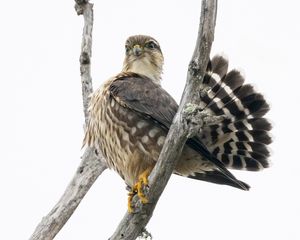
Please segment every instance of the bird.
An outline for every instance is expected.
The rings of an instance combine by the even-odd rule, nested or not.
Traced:
[[[148,178],[157,161],[173,119],[178,109],[178,105],[171,95],[161,86],[164,59],[160,45],[154,38],[146,35],[134,35],[127,39],[125,45],[125,57],[121,71],[106,81],[91,95],[89,105],[89,120],[87,124],[83,142],[84,146],[94,147],[97,153],[101,152],[108,167],[116,171],[126,183],[130,190],[128,194],[128,211],[133,212],[132,200],[136,193],[143,204],[148,204],[148,199],[143,189],[148,185]],[[187,140],[178,161],[173,173],[181,176],[213,183],[227,185],[244,190],[249,190],[250,186],[246,183],[235,178],[229,169],[253,171],[257,171],[269,167],[270,150],[268,146],[272,141],[270,134],[272,127],[269,121],[263,116],[271,109],[262,94],[258,93],[251,84],[246,84],[244,78],[238,70],[228,70],[228,61],[223,55],[216,55],[209,61],[205,75],[202,82],[199,86],[199,109],[214,117],[220,117],[219,121],[203,124],[199,133]]]

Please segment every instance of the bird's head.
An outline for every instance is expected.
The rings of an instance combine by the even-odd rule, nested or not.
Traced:
[[[128,38],[125,45],[126,56],[123,65],[123,71],[129,72],[133,72],[147,76],[151,79],[156,83],[160,84],[163,64],[164,59],[158,42],[153,38],[149,36],[141,35],[136,35]]]

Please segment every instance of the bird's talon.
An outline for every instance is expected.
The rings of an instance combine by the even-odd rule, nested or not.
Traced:
[[[141,182],[145,187],[148,186],[149,181],[148,180],[148,175],[146,176],[147,175],[143,175],[141,181]]]
[[[143,204],[146,204],[150,201],[145,197],[140,197],[140,199]]]
[[[142,203],[143,204],[147,204],[149,201],[145,195],[144,192],[144,188],[148,187],[148,182],[149,184],[148,177],[151,171],[148,169],[142,173],[139,177],[139,178],[138,182],[134,185],[131,191],[131,192],[128,193],[128,212],[133,213],[132,200],[135,194],[137,194]]]

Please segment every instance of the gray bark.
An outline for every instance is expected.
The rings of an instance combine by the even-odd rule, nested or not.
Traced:
[[[93,19],[93,4],[87,2],[83,2],[85,3],[75,5],[75,9],[78,15],[83,14],[84,19],[84,23],[82,39],[80,59],[80,68],[82,88],[83,108],[84,109],[85,123],[87,124],[89,116],[88,115],[88,109],[89,97],[93,91],[91,73],[91,67],[92,45],[92,41]]]
[[[85,195],[98,177],[106,168],[106,166],[100,158],[95,156],[95,150],[91,148],[87,148],[82,156],[82,160],[73,178],[67,187],[62,197],[48,214],[48,215],[43,218],[36,228],[29,240],[52,240],[68,220],[76,209]],[[78,14],[83,14],[84,18],[84,24],[80,60],[80,67],[82,87],[83,107],[84,111],[85,121],[87,124],[88,118],[88,108],[89,95],[93,92],[91,75],[90,72],[90,65],[92,41],[93,13],[93,5],[82,0],[81,2],[76,4],[75,8]]]
[[[97,178],[107,167],[99,161],[96,157],[92,149],[87,149],[82,157],[82,161],[79,166],[69,185],[67,187],[62,197],[49,213],[48,215],[44,217],[36,228],[34,232],[30,238],[30,240],[52,240],[68,220],[76,209],[85,195],[93,184]]]
[[[209,59],[212,42],[214,38],[214,32],[217,10],[217,0],[202,0],[202,4],[200,22],[196,46],[191,60],[189,65],[186,84],[179,108],[171,126],[158,160],[149,178],[149,189],[147,196],[149,200],[148,204],[141,204],[135,197],[135,206],[136,212],[132,214],[126,213],[110,240],[129,240],[136,239],[141,233],[149,221],[159,198],[163,191],[169,179],[178,160],[178,158],[188,137],[194,134],[186,120],[193,117],[194,112],[189,110],[185,111],[190,104],[199,104],[200,99],[199,97],[200,85],[203,79]]]

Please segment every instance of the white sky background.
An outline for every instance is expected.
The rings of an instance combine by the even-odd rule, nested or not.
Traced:
[[[247,192],[228,187],[173,176],[161,198],[147,228],[154,236],[154,240],[177,239],[233,240],[274,239],[300,239],[298,229],[300,225],[299,168],[299,79],[300,5],[298,1],[220,0],[219,4],[216,30],[212,53],[224,52],[229,58],[231,68],[238,67],[245,72],[247,82],[252,83],[265,95],[272,108],[268,116],[274,124],[274,135],[272,167],[260,173],[234,172],[237,177],[251,185],[251,191]],[[73,8],[73,1],[14,0],[1,2],[0,27],[1,31],[0,46],[1,85],[0,94],[1,123],[0,128],[1,167],[0,226],[0,239],[28,239],[43,216],[47,214],[58,200],[75,172],[80,161],[84,119],[83,115],[79,69],[79,56],[83,21],[82,17],[77,17]],[[179,101],[184,86],[187,66],[194,48],[199,20],[200,0],[176,1],[109,0],[105,1],[94,0],[94,28],[92,70],[94,88],[98,87],[107,78],[121,70],[125,39],[131,34],[149,34],[160,42],[165,58],[163,86]],[[127,197],[124,183],[118,175],[111,171],[105,171],[93,186],[76,211],[56,238],[60,240],[99,239],[108,239],[125,213],[127,206]]]

